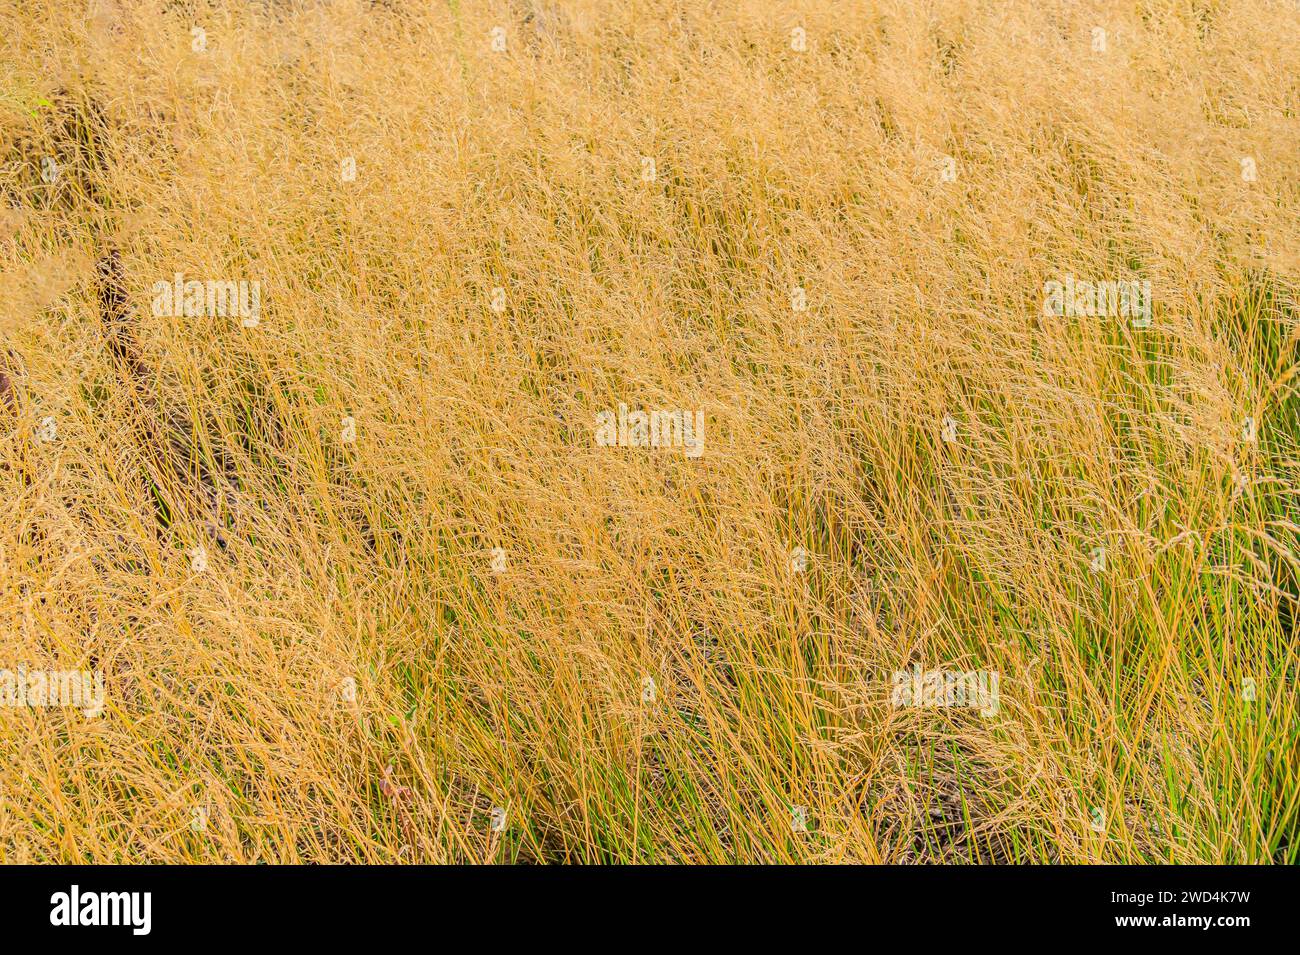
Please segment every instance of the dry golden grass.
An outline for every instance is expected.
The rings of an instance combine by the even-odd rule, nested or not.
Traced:
[[[6,861],[295,862],[1291,862],[1300,858],[1300,746],[1294,606],[1300,591],[1300,400],[1296,396],[1300,195],[1300,13],[1293,2],[1190,0],[800,0],[450,0],[91,0],[0,1],[0,495],[0,669],[103,671],[107,702],[98,718],[71,708],[0,707],[0,853]],[[702,411],[705,453],[598,445],[595,416],[618,407]],[[1044,282],[1066,277],[1150,281],[1154,321],[1043,315]],[[893,673],[911,666],[999,674],[998,711],[892,705]],[[261,318],[154,315],[152,286],[174,277],[260,282]]]

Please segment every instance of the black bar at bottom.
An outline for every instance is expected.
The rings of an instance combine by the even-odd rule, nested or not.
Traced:
[[[435,932],[434,941],[449,927],[531,939],[588,936],[614,943],[610,931],[664,944],[702,926],[734,940],[736,930],[787,928],[809,943],[833,926],[835,931],[920,933],[926,944],[948,940],[1071,940],[1102,937],[1183,938],[1193,933],[1229,943],[1262,928],[1278,932],[1291,924],[1282,907],[1296,896],[1296,869],[1277,867],[1047,867],[617,868],[562,868],[260,867],[10,867],[0,869],[0,913],[8,940],[32,933],[121,939],[129,944],[198,939],[217,944],[240,941],[382,945]]]

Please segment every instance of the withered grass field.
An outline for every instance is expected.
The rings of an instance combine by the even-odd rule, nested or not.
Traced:
[[[1293,2],[1186,0],[800,0],[374,0],[0,0],[0,669],[102,671],[105,709],[0,706],[0,855],[8,862],[993,862],[1294,863],[1300,860],[1300,655],[1293,623],[1300,590],[1300,268],[1300,11]],[[598,445],[596,414],[619,407],[703,411],[705,452]],[[1044,316],[1045,281],[1150,281],[1151,327],[1113,316]],[[911,668],[997,674],[997,710],[893,705],[894,672]],[[261,318],[155,315],[152,286],[183,279],[260,283]]]

